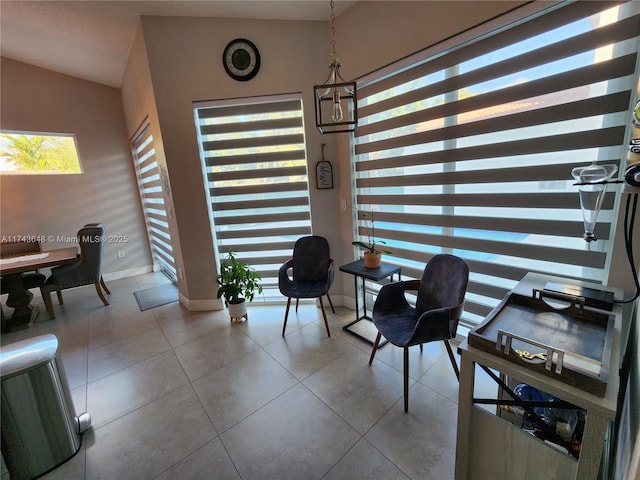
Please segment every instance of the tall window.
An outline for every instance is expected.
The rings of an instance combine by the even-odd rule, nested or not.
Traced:
[[[149,241],[154,262],[154,267],[157,268],[175,283],[177,280],[175,263],[168,221],[167,206],[163,189],[168,190],[168,177],[162,174],[158,165],[149,122],[145,122],[134,136],[132,147],[134,161]]]
[[[193,106],[200,147],[205,186],[209,196],[209,206],[213,233],[220,258],[224,258],[229,250],[233,250],[237,257],[248,263],[261,274],[265,300],[282,299],[277,287],[277,269],[290,257],[294,242],[300,237],[311,234],[311,220],[302,103],[299,94],[198,103]]]
[[[626,154],[624,144],[636,72],[640,2],[631,2],[616,6],[609,2],[577,2],[554,8],[447,50],[439,45],[412,59],[367,78],[360,89],[359,125],[355,142],[356,201],[358,206],[358,233],[366,238],[371,233],[370,211],[375,219],[375,234],[395,253],[386,260],[403,265],[403,276],[419,278],[426,261],[435,253],[452,253],[467,259],[471,272],[464,321],[471,325],[481,320],[529,270],[600,282],[606,280],[619,193],[607,193],[596,230],[598,241],[588,244],[582,239],[583,225],[578,193],[570,174],[572,168],[594,162],[619,164]]]

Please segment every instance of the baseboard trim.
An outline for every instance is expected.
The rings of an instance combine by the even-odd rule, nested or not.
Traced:
[[[187,310],[192,311],[219,311],[224,309],[224,305],[221,299],[192,300],[188,298],[181,292],[179,292],[179,300],[180,304],[184,306]]]
[[[149,265],[148,266],[132,268],[115,272],[106,273],[102,274],[105,281],[115,280],[132,277],[139,275],[153,272],[153,266]]]

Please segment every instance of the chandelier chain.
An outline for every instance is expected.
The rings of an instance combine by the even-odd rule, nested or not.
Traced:
[[[336,47],[335,34],[335,20],[334,7],[335,5],[334,0],[330,0],[330,6],[331,10],[330,19],[331,44],[332,51],[330,57],[333,63],[337,63],[338,59],[338,54],[337,56],[335,45]]]

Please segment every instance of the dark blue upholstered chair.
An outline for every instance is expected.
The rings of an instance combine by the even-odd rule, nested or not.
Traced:
[[[42,296],[51,319],[56,318],[50,294],[53,290],[57,292],[59,304],[63,304],[61,290],[93,284],[100,299],[106,307],[109,303],[101,290],[101,284],[104,284],[101,272],[105,230],[103,224],[91,224],[81,228],[78,232],[78,243],[80,247],[80,253],[75,263],[52,268],[51,275],[41,288]],[[106,294],[110,293],[104,285]]]
[[[455,338],[459,320],[463,311],[464,299],[468,282],[469,268],[466,262],[458,257],[446,254],[439,254],[430,259],[423,272],[422,279],[397,282],[385,285],[381,289],[374,304],[372,317],[378,332],[369,361],[371,366],[382,335],[391,343],[404,349],[404,412],[408,411],[409,359],[408,350],[410,346],[419,345],[422,352],[422,344],[434,341],[443,340],[456,375],[459,379],[459,371],[448,340]],[[416,308],[410,305],[405,296],[405,291],[417,291]]]
[[[322,297],[327,295],[332,311],[336,313],[328,292],[334,280],[334,267],[330,252],[329,244],[325,238],[320,236],[306,236],[298,239],[294,244],[293,257],[280,267],[278,284],[281,293],[288,298],[287,303],[282,334],[284,338],[288,316],[292,297],[296,299],[296,313],[298,309],[298,302],[300,298],[318,298],[322,312],[327,333],[330,338],[330,332]],[[292,271],[290,278],[288,270]]]

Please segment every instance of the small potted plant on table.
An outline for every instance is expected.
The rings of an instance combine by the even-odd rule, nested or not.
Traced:
[[[393,253],[388,250],[383,250],[378,248],[378,244],[384,244],[387,242],[381,241],[375,241],[375,227],[373,215],[373,212],[370,213],[371,229],[371,233],[368,238],[368,242],[358,241],[353,241],[351,244],[365,251],[363,256],[366,268],[376,268],[380,267],[383,252],[390,255]],[[368,212],[360,212],[360,217],[366,220],[367,218]]]
[[[216,279],[219,286],[217,294],[217,298],[224,298],[225,304],[228,308],[232,323],[236,323],[244,319],[248,320],[247,307],[247,301],[252,302],[256,289],[258,293],[262,293],[263,289],[259,282],[261,278],[259,274],[247,264],[236,259],[233,251],[229,250],[227,259],[221,263],[220,272]]]

